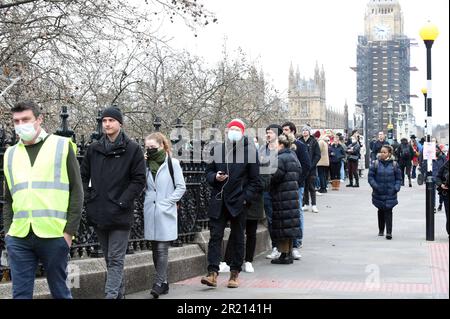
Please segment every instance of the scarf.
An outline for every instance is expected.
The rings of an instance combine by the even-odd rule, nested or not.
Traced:
[[[153,178],[156,178],[156,175],[160,167],[165,161],[167,154],[165,150],[163,149],[151,155],[147,160],[148,166],[153,176]]]

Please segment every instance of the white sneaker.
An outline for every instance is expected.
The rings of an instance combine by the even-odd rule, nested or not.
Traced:
[[[316,190],[316,195],[319,196],[323,196],[323,194],[317,191]]]
[[[312,212],[315,213],[319,213],[319,211],[317,207],[318,206],[312,206]]]
[[[230,267],[224,262],[220,262],[219,267],[219,273],[225,273],[230,272]]]
[[[244,265],[244,272],[250,273],[254,273],[254,269],[251,262],[245,262]]]
[[[274,248],[273,248],[271,253],[265,257],[268,259],[274,259],[279,258],[281,254],[276,247]]]
[[[308,205],[304,205],[302,208],[304,212],[309,210],[309,206]]]
[[[294,260],[300,260],[301,256],[302,257],[298,249],[299,248],[294,248],[292,252],[292,253]]]

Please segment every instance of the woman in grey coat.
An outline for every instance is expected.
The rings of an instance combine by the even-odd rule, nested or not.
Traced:
[[[153,260],[156,270],[156,277],[151,292],[154,298],[158,298],[162,294],[167,294],[169,290],[169,286],[167,281],[168,253],[170,242],[177,239],[178,235],[177,214],[177,203],[182,197],[185,192],[186,188],[182,170],[179,161],[170,157],[171,151],[171,145],[169,140],[161,133],[153,133],[145,139],[147,171],[147,182],[144,205],[144,233],[145,239],[152,242]],[[173,176],[171,173],[170,164],[172,165]]]

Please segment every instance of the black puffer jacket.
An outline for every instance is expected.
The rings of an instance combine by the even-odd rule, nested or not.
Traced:
[[[299,227],[300,223],[299,216],[299,206],[298,181],[301,174],[301,166],[294,152],[285,148],[278,153],[278,168],[275,174],[272,176],[270,193],[272,198],[273,211],[272,228],[272,235],[274,240],[279,240],[294,239],[300,236],[300,232]]]
[[[131,140],[122,132],[117,141],[114,145],[111,150],[107,151],[104,142],[105,136],[99,141],[92,144],[88,149],[83,161],[81,168],[81,173],[85,195],[87,215],[88,222],[93,225],[103,229],[120,229],[127,230],[131,228],[133,221],[134,201],[141,193],[145,186],[146,181],[145,164],[143,153],[138,144]]]

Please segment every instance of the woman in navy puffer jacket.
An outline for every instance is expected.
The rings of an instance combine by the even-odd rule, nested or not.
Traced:
[[[400,191],[402,180],[401,172],[397,163],[394,163],[393,149],[388,144],[382,147],[378,160],[371,167],[369,171],[369,185],[373,188],[372,199],[373,205],[378,208],[379,236],[384,236],[384,230],[386,226],[386,239],[392,239],[392,209],[398,204],[397,193]]]

